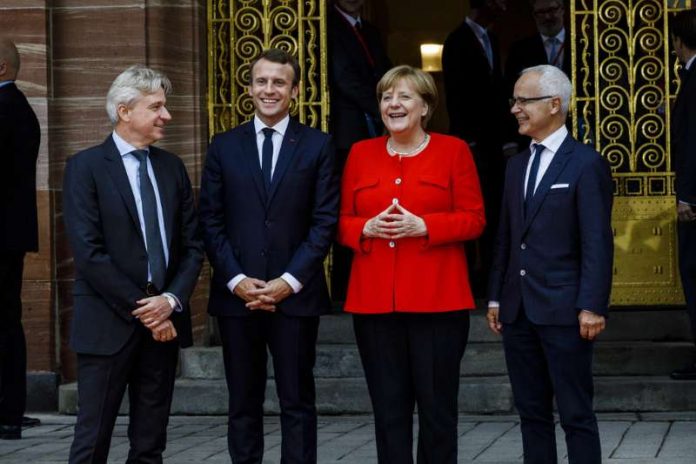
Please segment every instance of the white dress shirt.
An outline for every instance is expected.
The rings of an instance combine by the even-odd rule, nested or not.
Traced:
[[[552,161],[555,154],[558,150],[568,134],[568,131],[565,124],[558,129],[542,141],[533,141],[530,145],[530,150],[531,154],[526,170],[524,186],[525,197],[526,197],[527,185],[533,160],[536,155],[534,152],[534,145],[538,143],[542,144],[546,148],[542,151],[534,189],[534,193],[540,183],[545,173]]]
[[[276,132],[272,135],[273,151],[271,174],[271,180],[273,175],[278,159],[283,139],[288,127],[290,120],[289,114],[272,128]],[[257,141],[257,148],[260,170],[262,166],[262,149],[265,138],[263,130],[267,127],[255,114],[253,122]],[[281,277],[292,289],[294,293],[298,293],[303,287],[302,283],[297,280],[292,274],[285,272]],[[228,289],[233,293],[235,288],[243,279],[248,278],[245,274],[241,273],[232,278],[227,284]]]
[[[346,13],[342,10],[337,5],[333,5],[337,12],[338,12],[347,20],[352,27],[356,27],[356,25],[362,26],[361,21],[361,17],[359,16],[356,18]]]
[[[483,49],[487,58],[489,66],[492,70],[493,67],[493,53],[492,46],[489,35],[487,29],[483,27],[468,17],[466,17],[465,20],[466,24],[471,28],[477,38]]]
[[[565,28],[562,28],[560,32],[555,36],[554,36],[557,41],[557,45],[554,54],[555,56],[551,56],[552,48],[547,40],[553,37],[540,34],[545,49],[549,64],[562,68],[565,50],[565,41],[566,33]],[[554,58],[558,58],[553,62]]]

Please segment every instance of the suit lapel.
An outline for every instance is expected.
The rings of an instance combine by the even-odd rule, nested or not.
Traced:
[[[291,118],[290,123],[284,136],[276,165],[273,174],[270,191],[268,197],[268,204],[270,204],[274,197],[292,159],[297,147],[301,134],[301,125]]]
[[[172,198],[174,198],[174,186],[171,181],[174,177],[169,174],[163,161],[161,155],[156,147],[150,147],[150,152],[149,156],[155,176],[161,205],[163,212],[163,216],[165,228],[165,235],[167,239],[167,249],[171,249],[172,232],[174,229],[172,209]]]
[[[265,205],[267,198],[259,158],[259,154],[253,120],[245,124],[242,140],[243,147],[242,148],[243,159],[256,187],[257,192]]]
[[[529,226],[538,212],[550,188],[558,177],[570,158],[572,151],[574,141],[570,135],[568,135],[553,158],[551,163],[542,178],[528,207],[528,211],[525,220],[525,225],[524,230],[526,231]]]
[[[135,227],[144,244],[144,237],[142,237],[142,233],[135,203],[135,200],[121,156],[115,144],[110,134],[102,146],[104,148],[107,171],[123,200]]]

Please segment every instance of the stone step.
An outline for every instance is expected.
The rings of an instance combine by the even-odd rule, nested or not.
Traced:
[[[668,375],[673,369],[687,364],[694,356],[693,344],[686,342],[601,341],[596,344],[594,370],[596,375]],[[321,378],[363,377],[363,371],[358,351],[355,345],[344,344],[340,345],[318,345],[315,376]],[[220,379],[225,378],[221,347],[195,347],[181,350],[180,377],[192,379]],[[497,341],[492,343],[470,343],[467,347],[461,366],[462,376],[506,375],[506,367],[501,343]],[[269,376],[273,377],[272,364],[269,359]]]
[[[607,324],[607,329],[601,336],[601,340],[606,341],[635,340],[658,341],[691,341],[687,316],[683,309],[673,309],[635,310],[612,308]],[[318,344],[354,344],[354,338],[351,315],[344,313],[322,316],[319,329]],[[469,338],[469,342],[495,342],[498,338],[488,330],[485,318],[486,310],[482,307],[471,312],[471,322]]]
[[[671,380],[665,377],[612,377],[595,377],[595,410],[600,412],[696,411],[696,392],[693,382]],[[505,376],[475,377],[463,379],[460,385],[459,403],[460,411],[464,413],[489,414],[509,414],[514,412],[510,386]],[[179,379],[176,383],[171,413],[182,415],[223,415],[227,413],[227,390],[223,380],[203,380]],[[371,406],[364,379],[360,378],[317,379],[317,408],[320,414],[371,414]],[[61,385],[59,395],[59,413],[75,414],[77,409],[77,392],[76,383]],[[279,410],[273,382],[267,384],[265,409],[268,413],[277,414]],[[120,412],[127,413],[127,397]]]

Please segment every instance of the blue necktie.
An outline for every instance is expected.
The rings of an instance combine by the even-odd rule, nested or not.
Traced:
[[[488,34],[489,33],[485,32],[481,37],[483,42],[485,54],[491,70],[493,69],[493,54],[492,45]]]
[[[535,189],[537,178],[540,162],[541,155],[545,147],[541,144],[533,144],[534,152],[531,168],[530,170],[526,188],[525,200],[524,203],[525,214],[526,216],[528,204],[530,204],[535,192]]]
[[[262,173],[266,190],[266,193],[270,191],[272,175],[272,169],[273,147],[272,137],[275,131],[274,129],[266,127],[262,129],[265,136],[262,147]]]
[[[165,281],[166,265],[163,246],[159,224],[157,203],[154,189],[147,171],[147,160],[148,152],[144,150],[136,150],[131,152],[139,161],[139,168],[138,173],[143,214],[145,225],[146,244],[151,277],[151,281],[159,291],[163,290]]]

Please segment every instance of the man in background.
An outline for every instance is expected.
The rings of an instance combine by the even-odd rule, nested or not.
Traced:
[[[484,233],[477,242],[470,244],[467,254],[474,295],[479,298],[485,297],[487,277],[490,268],[495,232],[497,227],[505,166],[503,147],[505,135],[504,125],[508,117],[508,111],[500,61],[500,53],[497,40],[489,28],[506,12],[506,0],[471,0],[469,13],[464,22],[449,34],[444,44],[442,61],[446,104],[449,116],[451,134],[465,140],[472,150],[478,171],[485,205],[487,227]]]
[[[527,68],[543,64],[549,64],[560,68],[569,78],[571,74],[571,52],[566,30],[564,26],[565,12],[564,0],[529,0],[538,33],[513,43],[510,48],[505,67],[505,86],[508,95],[512,95],[515,83],[519,77],[521,71]],[[530,139],[517,133],[517,123],[512,115],[508,119],[510,129],[508,140],[516,143],[515,151],[526,149]]]
[[[376,27],[360,16],[365,0],[335,0],[328,14],[328,41],[329,87],[331,107],[330,116],[330,129],[336,148],[336,160],[341,173],[351,147],[357,141],[382,135],[383,129],[376,94],[376,84],[391,65]],[[352,251],[334,242],[331,280],[333,301],[344,301],[351,264]]]
[[[673,108],[671,130],[671,154],[675,171],[675,179],[678,244],[678,256],[681,279],[692,336],[696,343],[696,165],[696,9],[680,11],[673,17],[670,25],[673,45],[678,59],[682,65],[680,89]],[[670,376],[676,380],[696,380],[696,362],[690,362],[687,366],[673,371]]]
[[[20,58],[15,44],[7,38],[0,38],[0,358],[0,439],[20,439],[22,426],[39,425],[39,420],[24,417],[26,402],[26,374],[27,362],[26,343],[22,323],[22,311],[21,294],[25,252],[38,252],[38,236],[36,194],[36,166],[40,142],[40,127],[35,114],[24,95],[14,83],[20,67]]]

